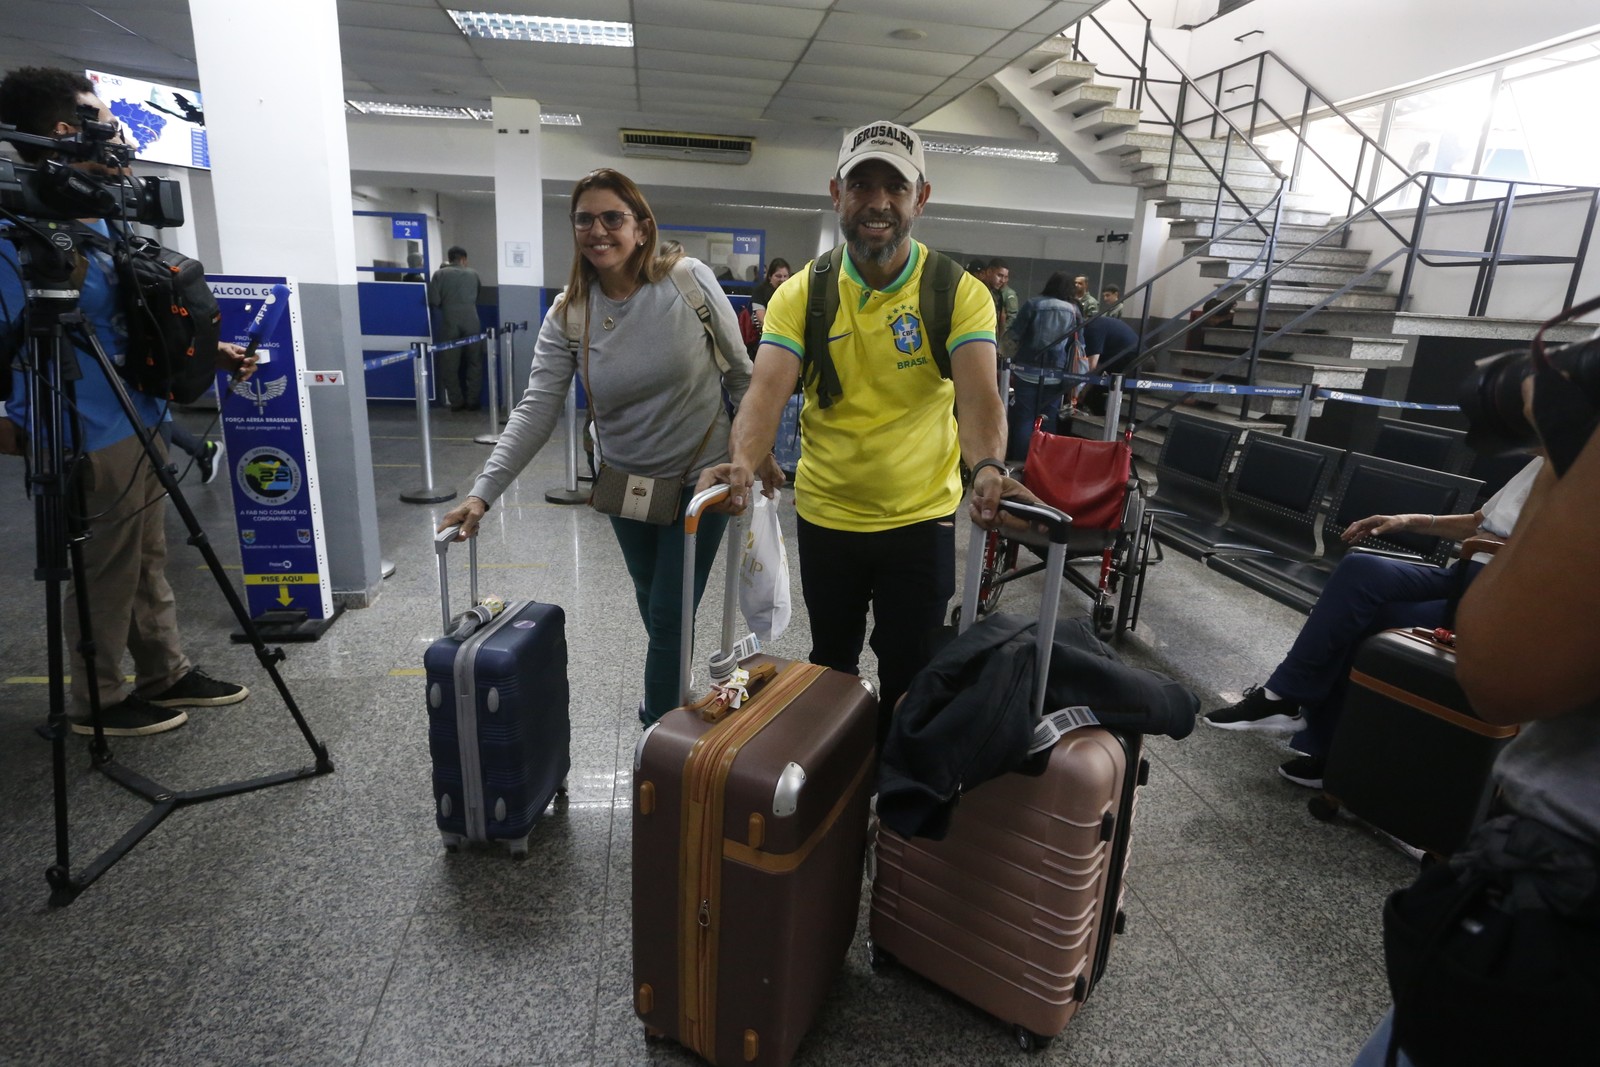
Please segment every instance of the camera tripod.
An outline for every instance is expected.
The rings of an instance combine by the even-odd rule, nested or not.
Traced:
[[[278,669],[283,649],[267,647],[155,442],[155,432],[145,425],[117,370],[78,304],[79,290],[74,278],[79,238],[67,228],[42,229],[6,212],[16,224],[3,233],[17,248],[26,290],[27,338],[23,365],[29,416],[29,490],[35,504],[36,579],[45,583],[49,712],[41,733],[51,742],[56,855],[46,873],[52,906],[67,906],[176,809],[333,772],[327,748],[316,739]],[[96,681],[96,653],[82,545],[91,536],[66,434],[66,418],[77,409],[75,383],[84,375],[78,359],[87,352],[105,376],[148,461],[189,532],[188,543],[196,547],[315,758],[311,766],[194,790],[173,790],[118,762],[107,745]],[[71,578],[93,731],[89,746],[91,767],[152,805],[143,817],[76,875],[72,874],[68,801],[66,657],[63,632],[63,582]],[[72,440],[82,444],[81,425]]]

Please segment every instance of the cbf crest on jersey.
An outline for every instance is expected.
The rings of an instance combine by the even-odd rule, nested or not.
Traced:
[[[897,350],[908,355],[915,354],[923,345],[923,336],[922,325],[918,317],[909,312],[903,312],[890,324]]]

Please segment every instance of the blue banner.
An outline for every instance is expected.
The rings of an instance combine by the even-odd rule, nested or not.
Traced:
[[[1415,410],[1438,411],[1461,411],[1459,405],[1446,405],[1396,400],[1367,396],[1340,391],[1319,388],[1316,393],[1316,399],[1353,403],[1364,405]]]
[[[217,390],[236,513],[246,599],[253,618],[274,610],[300,609],[313,619],[330,618],[332,606],[310,407],[304,376],[304,345],[297,296],[288,279],[256,276],[210,276],[208,280],[222,312],[222,338],[243,344],[256,339],[259,364],[252,378],[238,383],[219,373]],[[273,305],[286,304],[286,314]]]

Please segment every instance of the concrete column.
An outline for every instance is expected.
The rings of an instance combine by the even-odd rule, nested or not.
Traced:
[[[831,210],[826,210],[818,213],[817,220],[817,246],[814,256],[819,257],[829,252],[844,239],[838,223],[837,214]],[[800,265],[796,264],[795,269]]]
[[[1165,266],[1164,253],[1168,248],[1168,232],[1170,221],[1157,215],[1155,202],[1141,197],[1136,206],[1127,247],[1127,265],[1126,280],[1122,288],[1125,293],[1148,280]],[[1151,308],[1152,316],[1169,315],[1182,304],[1173,304],[1169,294],[1164,291],[1157,294],[1157,306]],[[1125,312],[1124,319],[1134,323],[1143,311],[1143,303],[1148,294],[1141,294]],[[1168,283],[1163,290],[1172,288]]]
[[[335,0],[279,0],[266,7],[227,0],[190,0],[197,61],[207,116],[221,263],[207,266],[219,273],[288,276],[297,282],[307,347],[307,368],[344,371],[349,386],[310,390],[333,590],[347,606],[366,607],[381,582],[377,515],[360,343],[348,149],[343,110],[343,76]]]
[[[545,283],[543,268],[543,211],[540,155],[540,106],[536,100],[494,96],[492,102],[495,132],[494,159],[496,230],[496,262],[501,323],[528,321],[531,332],[517,338],[517,356],[513,374],[513,397],[519,397],[531,367],[534,337],[540,324],[540,289]]]

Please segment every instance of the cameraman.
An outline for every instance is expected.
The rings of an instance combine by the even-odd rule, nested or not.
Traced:
[[[1357,1067],[1380,1065],[1398,1036],[1398,1065],[1593,1062],[1600,1035],[1595,1006],[1600,1003],[1600,657],[1600,628],[1595,609],[1600,590],[1600,435],[1592,432],[1563,474],[1556,475],[1564,457],[1528,405],[1524,415],[1551,447],[1552,461],[1538,474],[1513,538],[1464,594],[1457,617],[1457,678],[1479,716],[1488,722],[1523,726],[1495,761],[1496,806],[1460,851],[1390,898],[1383,917],[1386,960],[1396,1003],[1355,1061]],[[1538,389],[1569,387],[1547,374]],[[1525,403],[1532,389],[1532,377],[1523,382]]]
[[[69,507],[82,507],[79,520],[89,534],[82,551],[96,661],[98,699],[105,733],[117,736],[151,735],[186,723],[185,707],[231,705],[249,696],[245,686],[213,679],[191,664],[180,648],[174,597],[165,575],[164,491],[105,374],[88,350],[80,346],[75,354],[81,375],[62,430],[66,444],[79,453],[69,465]],[[21,68],[0,80],[0,120],[32,135],[68,139],[81,131],[80,104],[95,108],[102,123],[116,121],[83,75],[55,68]],[[11,368],[12,389],[5,419],[0,419],[0,453],[24,456],[30,436],[23,323],[26,289],[15,245],[3,235],[14,224],[0,219],[0,350]],[[110,256],[87,248],[80,255],[79,307],[114,363],[129,357],[121,288]],[[79,650],[78,616],[68,586],[65,619],[72,660],[71,728],[79,734],[91,734],[86,668]],[[165,402],[137,392],[129,393],[145,427],[154,431],[166,417]],[[248,377],[255,363],[237,345],[219,345],[218,366]],[[116,177],[128,172],[102,163],[82,162],[71,165],[96,176]],[[33,146],[17,146],[25,163],[37,164],[53,155]],[[134,687],[124,684],[123,652],[131,652],[135,668]],[[107,238],[112,234],[103,219],[83,219],[81,225]]]

